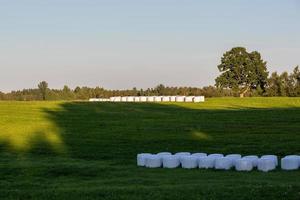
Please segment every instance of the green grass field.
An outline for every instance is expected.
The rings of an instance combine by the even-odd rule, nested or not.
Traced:
[[[198,104],[188,103],[104,103],[72,102],[0,102],[0,199],[125,199],[132,200],[141,199],[145,200],[172,199],[257,199],[300,199],[300,170],[291,172],[277,170],[267,173],[253,171],[249,173],[232,171],[170,169],[148,169],[136,167],[136,153],[168,151],[175,152],[182,151],[216,153],[267,154],[275,154],[282,156],[289,154],[300,154],[300,98],[214,98]]]

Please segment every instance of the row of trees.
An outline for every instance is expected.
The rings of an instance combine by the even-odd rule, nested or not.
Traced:
[[[34,89],[25,89],[18,91],[14,91],[7,93],[0,92],[0,100],[85,100],[91,98],[98,97],[107,98],[113,96],[141,96],[164,95],[203,95],[207,97],[236,96],[244,97],[245,96],[286,96],[293,97],[300,96],[300,71],[298,65],[291,73],[285,72],[281,74],[274,72],[269,77],[269,72],[267,70],[267,64],[262,58],[258,51],[249,52],[243,47],[236,47],[224,53],[218,68],[221,74],[215,79],[216,82],[215,86],[209,86],[201,88],[193,87],[168,87],[161,84],[153,88],[141,89],[134,88],[127,90],[108,90],[101,87],[92,88],[90,87],[76,87],[74,90],[65,85],[62,89],[49,89],[47,82],[43,81],[38,84],[38,88]]]

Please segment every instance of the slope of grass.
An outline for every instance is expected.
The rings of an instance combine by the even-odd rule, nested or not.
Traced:
[[[287,172],[278,170],[268,173],[254,171],[246,173],[231,171],[169,169],[148,169],[136,167],[136,154],[142,152],[152,152],[168,151],[175,152],[182,151],[216,153],[241,153],[245,155],[252,154],[275,154],[282,156],[289,154],[300,154],[300,98],[215,98],[199,104],[187,103],[99,103],[77,102],[0,102],[0,199],[188,199],[300,199],[300,171]]]

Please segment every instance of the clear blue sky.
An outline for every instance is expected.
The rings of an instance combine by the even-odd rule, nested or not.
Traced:
[[[214,84],[214,79],[218,73],[217,67],[223,52],[235,46],[245,46],[249,51],[258,50],[268,63],[268,70],[281,72],[285,70],[291,71],[295,66],[300,64],[300,0],[211,0],[207,1],[195,0],[23,0],[0,0],[0,90],[4,91],[35,87],[39,81],[44,80],[49,82],[50,87],[59,88],[66,84],[72,87],[77,85],[84,86],[102,86],[108,88],[115,88],[150,87],[161,83],[172,86],[202,86]]]

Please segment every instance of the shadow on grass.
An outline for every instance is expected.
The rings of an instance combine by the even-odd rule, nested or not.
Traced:
[[[174,104],[140,103],[99,103],[74,102],[62,104],[59,111],[45,110],[49,119],[56,124],[61,132],[61,136],[70,156],[74,158],[110,160],[116,162],[129,163],[134,164],[136,153],[145,152],[150,152],[169,151],[174,152],[183,151],[217,153],[215,152],[228,153],[257,154],[273,154],[282,155],[299,153],[300,149],[300,108],[292,108],[252,109],[251,108],[235,109],[221,109],[217,110],[209,109],[192,109],[188,108],[188,104],[183,107]]]

